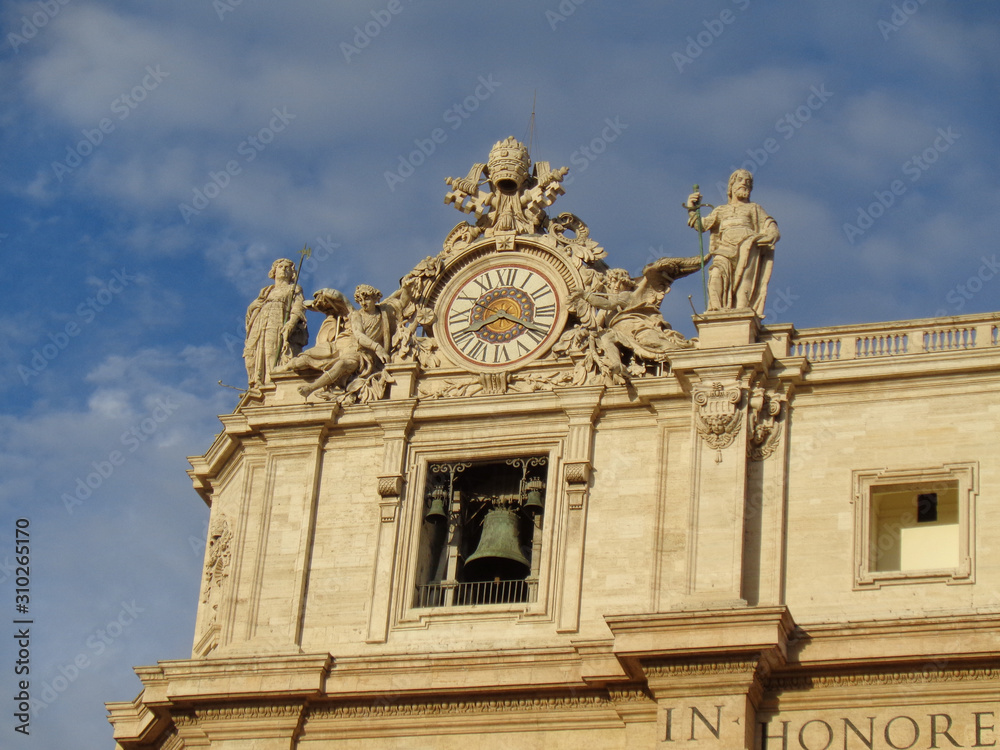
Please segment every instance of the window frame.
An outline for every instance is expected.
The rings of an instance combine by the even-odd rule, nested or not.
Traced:
[[[978,492],[978,462],[945,463],[935,468],[890,469],[886,468],[852,471],[854,518],[854,590],[877,589],[884,585],[943,582],[950,585],[975,583],[975,503]],[[884,487],[911,488],[918,493],[932,492],[940,488],[943,483],[958,483],[958,563],[955,567],[883,571],[873,570],[872,539],[872,502],[873,490]]]
[[[498,441],[488,446],[467,446],[461,449],[448,449],[441,446],[414,449],[410,462],[397,563],[393,629],[425,628],[435,622],[447,622],[471,618],[551,621],[555,615],[553,595],[558,560],[553,552],[561,519],[566,511],[566,495],[559,479],[562,475],[562,448],[560,439],[542,439],[529,443],[521,441]],[[425,489],[432,464],[469,461],[478,463],[543,455],[547,460],[545,471],[545,508],[542,519],[536,594],[533,601],[423,607],[415,606],[418,562],[421,550],[425,507]]]

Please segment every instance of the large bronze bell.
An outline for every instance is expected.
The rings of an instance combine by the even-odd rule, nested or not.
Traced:
[[[447,510],[445,506],[445,501],[447,497],[447,492],[443,486],[435,486],[431,493],[431,505],[424,517],[424,521],[433,522],[447,519]]]
[[[484,520],[479,543],[475,552],[466,559],[465,566],[465,579],[469,581],[510,580],[522,580],[530,571],[530,563],[521,552],[519,542],[519,520],[515,511],[507,508],[494,508],[489,510]]]

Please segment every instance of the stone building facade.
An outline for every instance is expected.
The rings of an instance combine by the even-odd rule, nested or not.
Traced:
[[[531,163],[509,138],[466,178],[452,180],[447,200],[477,218],[452,230],[441,252],[406,276],[398,293],[357,310],[331,289],[317,292],[311,305],[328,316],[312,350],[276,352],[279,365],[248,390],[205,455],[191,458],[194,487],[212,510],[192,658],[136,668],[145,688],[134,701],[108,704],[118,748],[126,750],[384,748],[735,748],[799,749],[991,747],[1000,743],[1000,546],[992,539],[1000,524],[1000,314],[799,330],[790,325],[765,326],[751,309],[727,305],[697,316],[698,340],[686,341],[659,319],[659,302],[675,280],[702,266],[697,259],[660,259],[635,280],[618,274],[577,216],[544,212],[559,195],[563,171]]]

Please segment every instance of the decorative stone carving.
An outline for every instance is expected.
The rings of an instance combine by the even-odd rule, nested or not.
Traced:
[[[300,355],[285,358],[273,371],[321,372],[319,377],[298,387],[301,394],[342,404],[368,403],[386,398],[392,385],[392,398],[440,398],[548,391],[567,385],[626,385],[630,379],[663,374],[669,366],[668,353],[695,347],[664,320],[659,307],[674,281],[700,269],[700,258],[662,258],[647,265],[636,279],[623,269],[608,269],[605,250],[591,238],[588,226],[573,213],[562,213],[551,220],[544,211],[563,191],[560,183],[568,169],[552,169],[547,162],[532,163],[526,147],[510,137],[494,145],[486,163],[475,164],[466,178],[447,178],[450,189],[444,201],[477,218],[475,224],[460,223],[449,235],[439,256],[426,258],[402,279],[399,289],[383,301],[380,291],[366,284],[358,285],[354,297],[358,310],[345,295],[334,289],[319,289],[310,303],[298,306],[327,315],[314,346]],[[482,376],[445,381],[425,378],[421,375],[441,366],[443,359]],[[527,364],[559,359],[555,373],[519,373]],[[417,363],[404,382],[396,384],[394,364]],[[280,281],[283,285],[291,262],[282,260]],[[471,254],[463,254],[464,248],[484,237]]]
[[[589,227],[578,217],[571,213],[562,213],[549,223],[549,231],[556,241],[558,246],[569,256],[576,260],[579,268],[585,265],[592,265],[606,257],[608,253],[600,245],[589,237]],[[568,236],[566,232],[572,232],[572,237]]]
[[[425,366],[436,366],[438,362],[433,340],[416,335],[417,326],[433,323],[433,313],[425,303],[428,292],[443,268],[440,260],[428,257],[402,279],[400,289],[382,303],[380,290],[366,284],[357,286],[354,297],[361,309],[355,309],[341,292],[331,289],[319,289],[306,307],[327,314],[315,346],[286,364],[279,371],[321,370],[323,374],[316,380],[299,388],[299,392],[307,398],[316,391],[321,398],[344,404],[360,402],[365,403],[383,398],[393,378],[385,369],[386,363],[416,361]]]
[[[911,670],[865,673],[822,675],[797,675],[781,674],[770,678],[767,683],[767,690],[802,691],[820,688],[868,688],[876,686],[890,686],[983,681],[992,682],[1000,680],[1000,669],[992,668],[965,668],[957,666],[951,669],[923,668]]]
[[[566,482],[568,506],[572,510],[578,510],[582,509],[586,500],[591,472],[591,464],[589,460],[576,460],[564,462],[564,478]]]
[[[302,290],[296,283],[296,274],[294,262],[285,258],[274,260],[269,275],[275,282],[271,285],[263,288],[258,296],[247,309],[245,325],[246,335],[243,354],[248,376],[248,384],[251,388],[269,383],[271,373],[281,364],[286,362],[299,353],[308,340]]]
[[[753,654],[681,661],[661,660],[643,662],[643,671],[647,678],[676,678],[687,676],[742,674],[754,675],[763,678],[769,673],[769,668],[759,654]]]
[[[299,390],[305,395],[324,387],[337,384],[353,372],[354,363],[345,365],[354,359],[357,346],[348,323],[349,316],[354,309],[350,301],[338,290],[324,288],[314,292],[313,299],[305,303],[305,308],[323,313],[326,317],[317,334],[315,345],[277,368],[274,372],[299,371],[313,369],[321,370],[325,374],[310,386],[304,386]]]
[[[478,232],[455,228],[450,236],[453,248],[479,234],[494,236],[498,233],[523,234],[535,234],[542,230],[548,221],[544,209],[564,193],[560,183],[569,170],[566,166],[552,171],[548,162],[536,162],[533,169],[527,148],[511,136],[493,146],[486,164],[475,164],[465,178],[446,178],[446,182],[452,189],[445,197],[445,204],[454,204],[457,210],[475,215]],[[490,191],[480,190],[481,176],[486,178]]]
[[[309,714],[309,720],[334,719],[367,719],[434,715],[549,711],[561,709],[599,709],[614,708],[608,696],[597,694],[578,695],[549,697],[500,697],[489,699],[469,699],[454,701],[382,703],[321,706],[312,709]]]
[[[384,498],[393,497],[398,497],[402,494],[403,480],[403,476],[398,474],[379,476],[377,490],[379,495]]]
[[[714,382],[709,389],[699,389],[694,392],[696,430],[709,446],[717,452],[716,463],[721,463],[723,450],[733,443],[741,428],[744,413],[739,406],[744,389],[740,386],[725,387],[721,382]]]
[[[753,389],[749,399],[749,426],[747,450],[748,456],[751,460],[759,461],[769,458],[777,448],[781,435],[783,418],[787,405],[787,396],[758,386]]]
[[[201,601],[209,613],[205,620],[204,629],[211,628],[217,621],[218,609],[222,596],[222,588],[230,573],[231,559],[231,547],[233,536],[225,516],[220,514],[212,523],[209,534],[207,558],[204,569]]]
[[[431,383],[421,383],[417,393],[420,398],[435,399],[453,398],[480,395],[499,395],[503,393],[521,393],[550,392],[572,384],[571,375],[566,372],[536,373],[508,373],[506,375],[506,387],[504,391],[494,390],[500,386],[499,373],[486,373],[479,376],[455,380],[450,379]]]
[[[555,353],[568,355],[574,362],[574,384],[625,384],[629,376],[642,377],[647,372],[647,363],[665,363],[670,352],[693,348],[694,344],[672,329],[660,314],[660,304],[674,281],[697,271],[702,266],[699,257],[686,258],[663,258],[646,265],[640,278],[633,279],[625,269],[611,269],[606,272],[591,271],[583,273],[587,286],[573,298],[574,311],[580,321],[579,325],[566,331],[554,348]],[[631,355],[627,368],[622,359],[622,349]]]
[[[728,203],[713,209],[707,216],[700,216],[701,194],[697,190],[690,195],[685,205],[689,212],[688,224],[697,230],[710,232],[710,255],[712,262],[708,272],[708,310],[750,309],[763,318],[768,283],[772,270],[774,247],[780,236],[776,222],[759,205],[749,200],[753,185],[753,178],[749,171],[739,169],[730,176],[728,187]]]
[[[197,721],[202,722],[229,721],[243,721],[260,719],[293,718],[300,716],[304,708],[301,703],[284,704],[238,705],[205,708],[198,708],[194,711]]]
[[[501,395],[507,392],[509,381],[509,373],[505,371],[487,372],[479,374],[479,380],[485,395]]]

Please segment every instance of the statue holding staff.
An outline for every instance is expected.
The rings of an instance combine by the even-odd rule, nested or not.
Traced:
[[[274,280],[273,285],[264,287],[248,308],[246,316],[246,336],[243,354],[248,376],[248,384],[251,388],[269,383],[271,374],[278,365],[297,355],[308,340],[302,288],[296,283],[296,271],[294,262],[286,258],[275,260],[268,275]]]
[[[780,236],[775,220],[766,213],[760,205],[749,201],[754,179],[749,171],[740,169],[731,174],[728,186],[728,203],[714,208],[707,216],[700,216],[701,194],[697,190],[690,195],[685,205],[689,213],[688,225],[698,230],[710,232],[710,265],[708,273],[708,310],[750,309],[763,318],[767,291],[773,263],[774,247]]]

